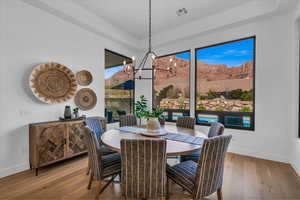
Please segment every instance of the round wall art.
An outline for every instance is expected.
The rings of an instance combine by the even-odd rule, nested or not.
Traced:
[[[88,88],[83,88],[85,89],[80,89],[77,93],[75,97],[75,102],[76,106],[77,106],[82,110],[89,110],[95,107],[95,106],[97,102],[97,97],[94,91]]]
[[[77,84],[76,79],[74,73],[70,69],[63,65],[58,63],[52,62],[48,62],[50,63],[41,64],[34,68],[30,76],[29,80],[29,84],[32,91],[35,96],[40,100],[46,103],[55,103],[64,102],[70,99],[74,96],[77,89]]]
[[[91,73],[90,72],[86,70],[82,70],[82,71],[77,72],[76,77],[78,84],[82,86],[87,86],[92,83],[93,78]]]

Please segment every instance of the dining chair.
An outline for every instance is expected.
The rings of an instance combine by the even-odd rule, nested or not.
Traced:
[[[225,157],[230,141],[232,137],[230,134],[225,136],[218,136],[206,139],[205,138],[199,161],[197,163],[193,161],[186,161],[178,164],[171,167],[167,165],[167,177],[173,181],[180,186],[190,194],[194,200],[200,200],[216,192],[217,192],[218,200],[223,200],[222,193],[223,176],[224,168],[224,161]]]
[[[159,117],[158,119],[161,126],[164,126],[165,124],[165,119],[163,117]]]
[[[110,154],[115,153],[115,152],[109,149],[104,145],[102,144],[101,139],[102,134],[106,131],[106,119],[102,117],[96,116],[92,117],[90,117],[86,118],[85,123],[85,125],[91,129],[96,136],[98,141],[99,141],[100,146],[100,150],[102,154],[102,155],[106,155]],[[89,174],[90,170],[90,160],[88,160],[88,166],[87,175]]]
[[[100,150],[100,145],[95,133],[90,129],[88,127],[84,127],[84,135],[88,152],[89,159],[91,163],[90,165],[91,167],[91,171],[90,178],[87,189],[90,189],[93,181],[94,180],[98,181],[99,185],[99,190],[96,196],[97,197],[103,192],[108,185],[112,182],[116,176],[121,174],[121,158],[120,153],[115,153],[107,155],[104,156]],[[105,178],[109,178],[110,176],[111,178],[102,188],[102,183]]]
[[[119,123],[120,121],[120,127],[127,126],[137,126],[137,120],[136,116],[132,115],[123,115],[125,116],[120,116]]]
[[[176,126],[179,127],[185,128],[194,129],[195,123],[195,118],[187,116],[182,116],[184,117],[179,117],[176,122]]]
[[[151,198],[156,198],[165,199],[166,195],[166,140],[156,140],[152,139],[142,140],[143,139],[138,140],[122,139],[121,142],[122,173],[121,186],[122,196],[126,198],[144,199]]]
[[[224,131],[224,127],[223,124],[216,122],[212,123],[211,122],[211,126],[208,133],[208,138],[214,137],[217,136],[223,135]],[[188,161],[189,160],[193,160],[194,162],[198,162],[201,153],[201,149],[197,152],[196,152],[189,154],[180,156],[180,162]]]

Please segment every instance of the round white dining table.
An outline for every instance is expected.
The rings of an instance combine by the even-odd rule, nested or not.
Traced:
[[[108,147],[110,149],[114,151],[121,152],[121,148],[120,141],[123,139],[157,139],[161,139],[161,137],[154,137],[144,136],[141,134],[134,133],[122,131],[118,129],[114,129],[104,132],[101,137],[102,141],[102,143]],[[167,139],[167,145],[166,152],[167,156],[176,156],[188,154],[199,151],[201,149],[202,145],[197,145],[189,143],[171,140]],[[207,138],[207,136],[203,133],[201,131],[190,129],[178,127],[174,125],[166,125],[162,127],[167,132],[178,134],[187,135],[198,137]]]

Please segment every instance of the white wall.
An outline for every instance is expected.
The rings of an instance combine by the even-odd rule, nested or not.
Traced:
[[[256,35],[256,91],[255,131],[249,131],[226,129],[226,134],[233,134],[233,140],[230,146],[230,151],[242,154],[284,162],[289,162],[291,127],[291,117],[293,92],[292,87],[294,76],[293,76],[291,51],[292,37],[291,22],[292,16],[289,14],[277,16],[270,16],[264,19],[258,19],[247,24],[237,25],[233,27],[218,29],[209,33],[186,39],[177,41],[172,43],[155,49],[159,55],[162,55],[189,49],[195,48],[245,37],[249,36]],[[197,127],[202,130],[207,131],[208,127]],[[149,91],[150,87],[143,89]],[[194,62],[192,62],[192,67],[194,67]],[[194,83],[193,77],[192,75],[192,83]],[[163,43],[158,40],[157,43]],[[170,35],[170,39],[174,36]]]
[[[69,105],[74,106],[73,99],[65,103],[50,105],[39,102],[32,94],[28,86],[28,78],[31,71],[36,65],[44,62],[53,61],[61,63],[72,69],[75,73],[80,70],[87,69],[93,73],[94,81],[90,87],[95,91],[98,97],[98,102],[95,109],[84,113],[90,115],[103,115],[104,109],[104,47],[128,56],[132,56],[136,53],[127,47],[115,42],[96,35],[53,15],[34,7],[19,0],[1,0],[0,4],[1,12],[1,36],[0,91],[1,93],[0,98],[2,118],[0,121],[0,177],[21,171],[29,168],[29,155],[28,124],[35,122],[54,120],[63,115],[64,105]]]
[[[293,78],[291,79],[293,82],[293,96],[292,98],[293,102],[292,104],[293,106],[291,111],[292,115],[292,120],[291,129],[292,127],[291,136],[290,162],[291,164],[298,174],[300,177],[300,139],[298,135],[298,117],[299,95],[299,54],[300,28],[300,1],[299,3],[296,9],[295,8],[295,13],[294,18],[292,22],[292,28],[293,40],[292,47],[293,53],[292,51],[293,60],[292,58],[293,64]]]

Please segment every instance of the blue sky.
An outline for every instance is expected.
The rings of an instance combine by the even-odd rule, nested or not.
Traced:
[[[244,63],[244,62],[253,60],[254,39],[252,38],[248,39],[229,43],[206,48],[197,50],[197,60],[200,60],[208,64],[224,64],[228,66],[228,67],[239,66]]]
[[[181,58],[187,60],[191,59],[190,58],[190,52],[188,51],[189,52],[185,52],[178,54],[176,54],[176,57]]]
[[[123,69],[123,65],[121,65],[119,66],[106,69],[105,70],[105,79],[108,79],[109,78],[114,74],[122,69]]]

